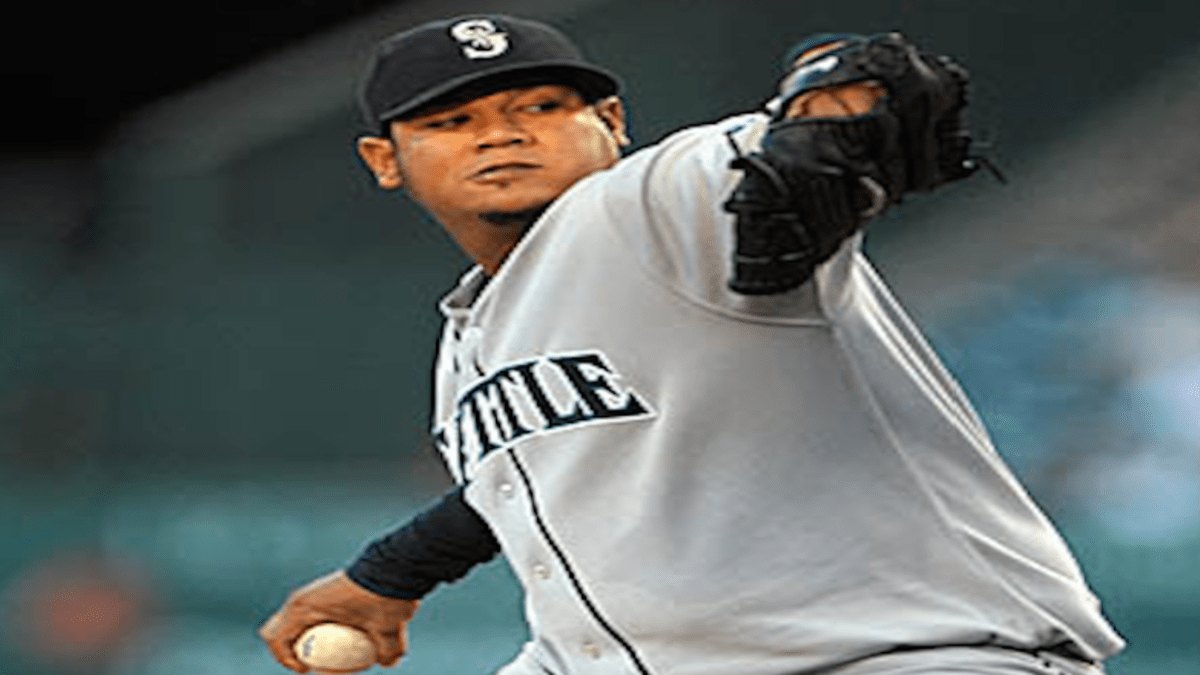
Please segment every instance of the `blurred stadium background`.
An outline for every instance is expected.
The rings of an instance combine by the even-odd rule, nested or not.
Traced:
[[[576,37],[594,58],[626,76],[635,141],[648,144],[674,128],[756,106],[770,90],[778,57],[795,38],[813,31],[900,29],[925,46],[957,55],[975,74],[973,121],[1011,180],[1004,188],[984,177],[893,212],[871,231],[870,252],[973,397],[1004,453],[1069,539],[1129,649],[1109,667],[1118,675],[1194,675],[1200,671],[1200,69],[1200,5],[1183,0],[1006,1],[916,0],[769,1],[562,0],[359,2],[219,2],[177,19],[152,18],[142,34],[96,29],[102,17],[125,19],[113,6],[72,15],[41,8],[65,39],[28,34],[62,61],[28,53],[9,59],[16,83],[34,88],[4,130],[0,159],[0,602],[0,673],[7,675],[267,675],[284,673],[257,643],[253,631],[292,586],[346,562],[363,541],[408,516],[449,485],[427,442],[428,380],[438,319],[433,304],[466,264],[435,226],[403,199],[377,192],[353,156],[355,80],[372,41],[419,21],[467,11],[498,10],[554,21]],[[427,675],[484,673],[511,657],[524,637],[517,591],[501,563],[431,597],[413,631],[413,654],[394,672]]]

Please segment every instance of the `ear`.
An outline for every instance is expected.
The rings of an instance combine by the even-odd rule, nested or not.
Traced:
[[[395,145],[390,139],[376,136],[364,136],[357,139],[357,150],[360,157],[374,175],[379,186],[384,189],[395,189],[401,187],[403,183]]]
[[[611,132],[620,147],[630,146],[631,141],[627,134],[626,118],[624,105],[618,96],[610,96],[596,102],[594,106],[598,115]]]

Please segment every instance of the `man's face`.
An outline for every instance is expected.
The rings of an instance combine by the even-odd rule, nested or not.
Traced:
[[[465,220],[477,221],[485,214],[518,213],[552,202],[576,181],[598,170],[611,166],[619,157],[619,147],[627,142],[620,102],[613,97],[589,106],[575,90],[562,85],[544,85],[507,90],[392,124],[392,145],[395,158],[394,179],[369,159],[382,187],[403,187],[447,227]]]

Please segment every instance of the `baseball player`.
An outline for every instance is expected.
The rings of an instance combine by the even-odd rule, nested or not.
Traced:
[[[789,54],[779,92],[766,109],[683,130],[630,155],[617,77],[583,59],[568,39],[548,25],[492,14],[433,22],[391,37],[376,52],[363,91],[363,107],[376,132],[360,139],[358,151],[382,188],[403,190],[430,213],[476,263],[439,305],[446,323],[437,363],[433,433],[458,486],[430,509],[370,544],[352,564],[295,590],[259,632],[282,665],[306,673],[291,645],[306,627],[333,620],[371,634],[382,666],[396,663],[407,648],[404,629],[429,591],[502,552],[524,588],[531,639],[501,674],[726,675],[957,673],[1069,675],[1095,674],[1123,642],[1106,622],[1064,542],[1006,468],[967,399],[860,252],[863,224],[910,193],[934,190],[978,169],[963,116],[968,73],[951,59],[925,53],[900,35],[815,35]]]

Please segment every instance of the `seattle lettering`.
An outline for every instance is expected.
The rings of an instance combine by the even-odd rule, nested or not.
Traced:
[[[526,437],[583,424],[652,416],[652,410],[632,389],[621,384],[621,379],[599,351],[575,354],[550,356],[506,366],[489,374],[466,390],[458,398],[454,415],[434,430],[435,441],[442,453],[456,465],[459,476],[467,476],[468,465],[499,449],[507,447]]]

